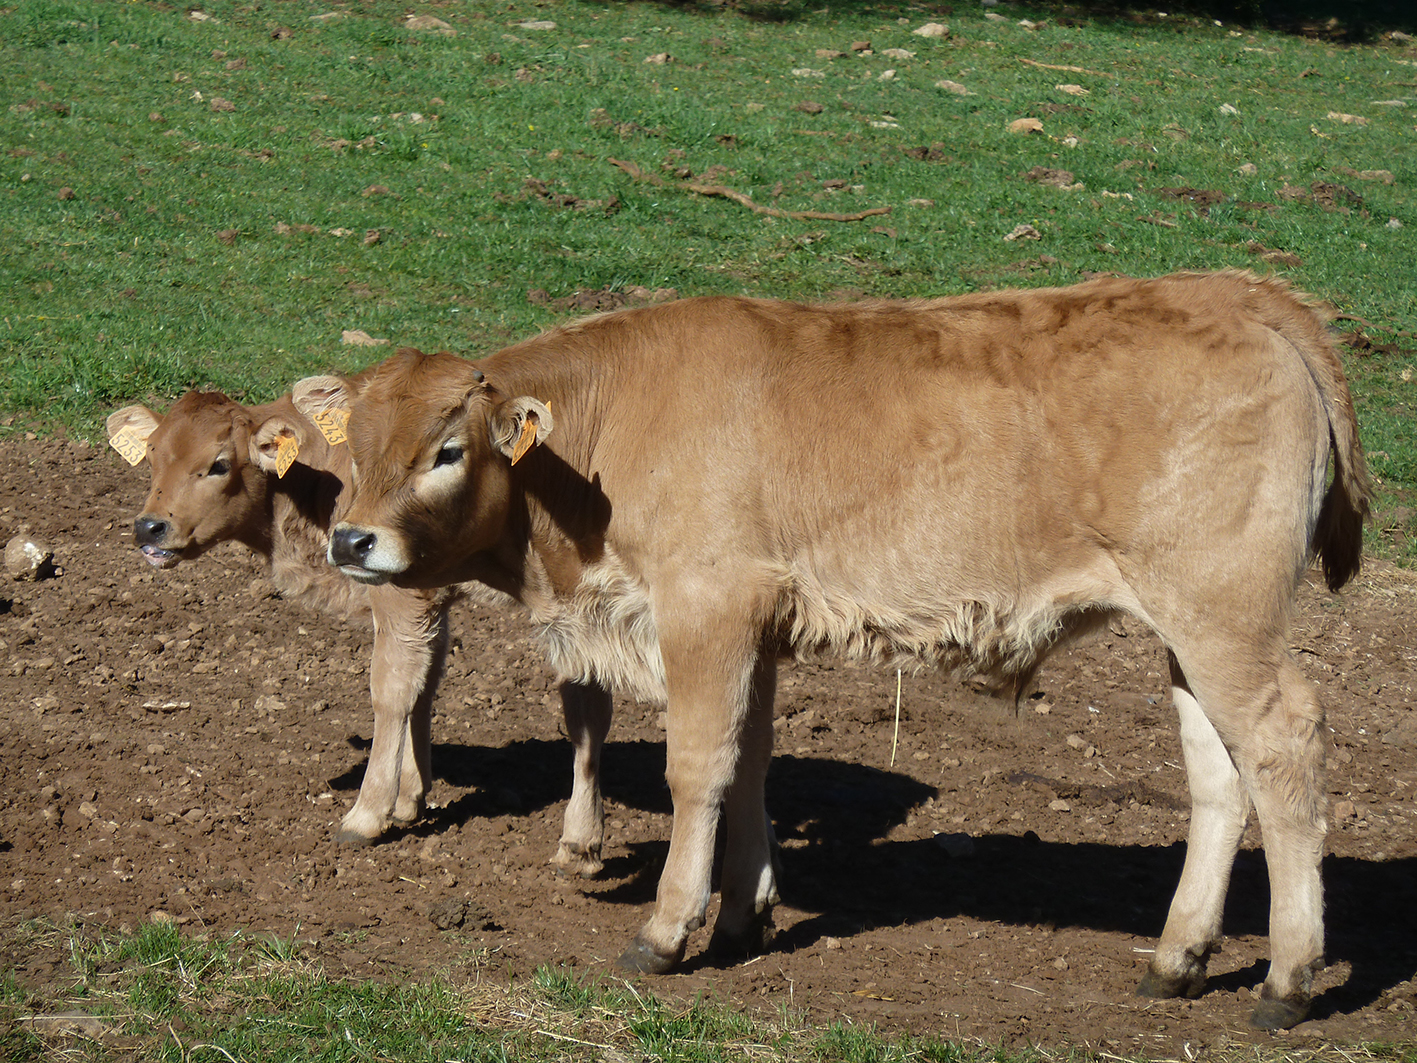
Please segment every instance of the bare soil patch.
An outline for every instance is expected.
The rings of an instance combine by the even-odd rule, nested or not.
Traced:
[[[602,880],[560,881],[549,867],[570,782],[570,747],[561,734],[555,688],[517,612],[460,606],[434,730],[435,805],[424,822],[373,849],[336,849],[331,832],[358,790],[372,726],[366,685],[370,632],[280,602],[257,562],[235,547],[165,573],[146,567],[128,530],[147,481],[108,450],[58,440],[0,440],[0,539],[27,528],[54,549],[60,576],[0,588],[0,964],[26,986],[60,997],[69,981],[66,954],[19,946],[11,930],[23,918],[75,919],[117,928],[169,916],[193,930],[296,933],[333,974],[404,980],[490,969],[519,977],[550,963],[603,975],[648,912],[670,831],[660,710],[621,700],[605,759],[609,849]],[[1179,1059],[1186,1049],[1238,1041],[1308,1043],[1412,1039],[1417,998],[1417,697],[1417,579],[1376,561],[1339,597],[1306,584],[1292,643],[1330,712],[1332,823],[1326,867],[1330,961],[1312,1019],[1282,1036],[1251,1032],[1245,1024],[1267,964],[1267,884],[1258,828],[1252,825],[1232,880],[1225,949],[1212,960],[1210,989],[1197,1001],[1148,1001],[1132,995],[1165,914],[1183,859],[1188,799],[1160,644],[1134,624],[1054,658],[1019,711],[938,674],[905,675],[894,763],[895,674],[840,662],[783,668],[769,802],[786,867],[775,951],[745,964],[718,966],[701,956],[708,931],[695,934],[683,972],[647,982],[661,996],[715,995],[770,1016],[786,1004],[823,1023],[845,1017],[894,1029],[1007,1043],[1072,1044]]]

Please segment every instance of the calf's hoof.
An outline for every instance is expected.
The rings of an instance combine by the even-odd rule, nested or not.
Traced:
[[[1166,999],[1182,997],[1193,999],[1201,996],[1206,984],[1206,976],[1204,971],[1193,971],[1180,975],[1161,974],[1149,967],[1137,988],[1136,995],[1149,998]]]
[[[1267,988],[1250,1016],[1249,1025],[1254,1028],[1269,1030],[1282,1030],[1291,1028],[1306,1019],[1309,1013],[1310,1001],[1306,996],[1295,995],[1284,999],[1263,995]]]
[[[420,810],[409,815],[405,815],[395,812],[391,818],[391,825],[396,828],[405,829],[416,825],[423,817],[423,812]]]
[[[664,956],[654,950],[638,935],[616,961],[616,966],[628,972],[647,974],[666,974],[675,967],[682,955],[682,948],[673,956]]]
[[[347,828],[342,827],[335,832],[334,839],[337,845],[348,847],[365,847],[373,845],[380,840],[378,835],[370,837]]]
[[[600,858],[599,851],[572,845],[563,842],[551,861],[554,871],[559,877],[568,878],[576,877],[584,879],[594,879],[603,871],[604,865]]]
[[[720,927],[715,928],[707,950],[709,955],[717,961],[730,963],[737,962],[763,954],[769,950],[776,936],[776,928],[772,920],[771,909],[755,917],[741,933],[731,933]]]

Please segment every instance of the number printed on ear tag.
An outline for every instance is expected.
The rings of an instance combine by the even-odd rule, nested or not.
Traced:
[[[275,465],[278,478],[282,478],[294,463],[299,452],[299,442],[293,434],[282,434],[279,438]]]
[[[310,416],[313,422],[331,445],[337,445],[347,441],[347,434],[346,430],[350,415],[348,410],[341,409],[320,410]]]
[[[128,425],[120,429],[109,441],[111,446],[132,466],[137,466],[145,460],[147,446],[145,437],[140,436],[134,426]]]

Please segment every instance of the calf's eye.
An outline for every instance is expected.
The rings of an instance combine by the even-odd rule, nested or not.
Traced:
[[[230,470],[230,462],[226,459],[219,457],[211,466],[207,474],[209,476],[225,476]]]
[[[461,460],[463,453],[463,447],[453,444],[446,444],[440,448],[435,457],[433,464],[434,468],[454,464]]]

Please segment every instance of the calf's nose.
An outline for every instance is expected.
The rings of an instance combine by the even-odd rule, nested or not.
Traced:
[[[355,565],[363,567],[377,542],[377,536],[374,532],[354,526],[342,526],[336,528],[331,537],[329,552],[331,562],[336,565]]]
[[[135,540],[141,546],[159,546],[169,531],[169,526],[167,522],[154,517],[141,516],[134,521]]]

